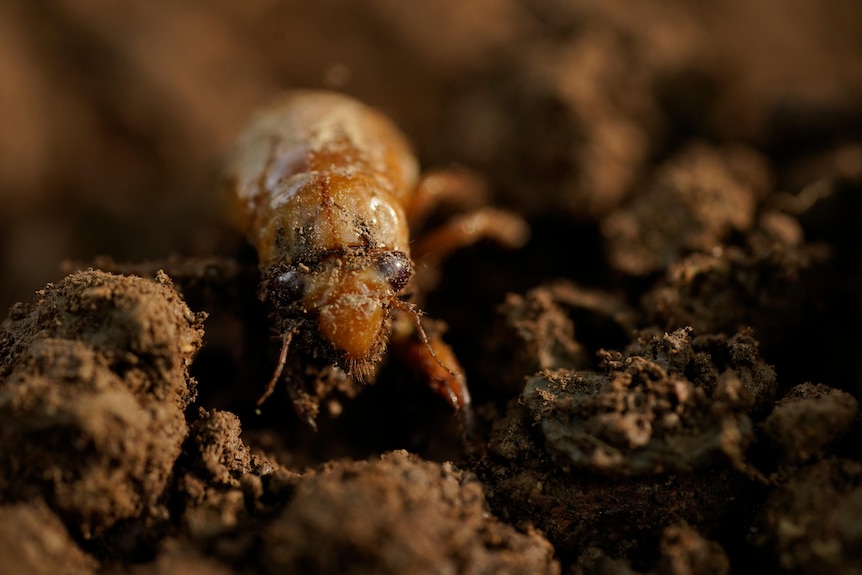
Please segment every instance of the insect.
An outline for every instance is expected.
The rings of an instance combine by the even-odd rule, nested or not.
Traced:
[[[470,397],[463,373],[450,349],[435,331],[426,334],[418,305],[407,299],[418,290],[417,262],[425,268],[459,247],[487,237],[512,247],[525,243],[528,231],[525,223],[514,214],[485,207],[481,187],[466,173],[437,172],[420,179],[417,161],[401,131],[383,114],[342,94],[319,91],[294,91],[285,94],[255,116],[240,137],[225,172],[238,226],[257,253],[261,275],[260,297],[268,303],[281,344],[275,371],[258,403],[262,404],[273,392],[282,377],[288,355],[294,348],[328,363],[356,381],[372,382],[388,346],[395,346],[424,373],[430,385],[461,413],[467,426],[471,418]],[[410,228],[418,226],[441,200],[469,210],[422,238],[411,240]],[[314,415],[296,399],[297,384],[292,377],[287,383],[297,411],[313,426]]]

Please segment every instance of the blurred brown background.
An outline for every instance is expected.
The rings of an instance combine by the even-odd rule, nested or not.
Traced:
[[[423,3],[382,0],[304,2],[292,0],[206,1],[6,0],[0,12],[0,310],[58,278],[61,260],[107,254],[122,259],[210,253],[219,242],[219,203],[214,189],[220,159],[249,113],[279,90],[297,86],[341,89],[389,112],[410,136],[426,166],[458,161],[484,170],[502,201],[530,213],[561,210],[574,218],[599,216],[625,197],[640,173],[680,138],[742,140],[789,159],[810,140],[859,121],[862,90],[862,5],[856,0],[719,1],[706,4],[683,1],[441,0]],[[775,122],[790,112],[794,122]]]

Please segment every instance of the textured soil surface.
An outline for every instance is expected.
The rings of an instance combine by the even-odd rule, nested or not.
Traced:
[[[681,0],[620,1],[444,0],[423,4],[384,0],[154,3],[149,0],[35,3],[17,0],[0,5],[0,305],[6,315],[0,327],[0,554],[3,573],[345,573],[704,574],[737,572],[862,573],[862,424],[858,407],[862,378],[862,8],[856,0],[692,3]],[[424,168],[464,165],[484,178],[493,203],[526,219],[531,239],[515,251],[480,242],[425,270],[427,330],[445,333],[467,375],[475,407],[475,435],[467,442],[450,407],[421,382],[414,356],[386,357],[375,381],[360,385],[297,354],[288,366],[319,410],[316,432],[296,415],[284,385],[259,409],[256,404],[274,368],[279,345],[257,293],[260,278],[253,255],[226,223],[218,175],[224,156],[249,114],[283,90],[296,87],[338,89],[381,109],[405,130]],[[446,220],[445,208],[428,225]]]

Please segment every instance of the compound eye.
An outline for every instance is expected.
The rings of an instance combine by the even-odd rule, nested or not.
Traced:
[[[268,283],[267,288],[269,292],[270,299],[276,304],[282,306],[286,306],[294,302],[303,296],[304,288],[303,273],[293,268],[287,268],[282,271],[276,273]]]
[[[395,292],[400,291],[408,282],[412,274],[412,265],[410,259],[404,252],[397,251],[379,253],[376,263],[377,267],[381,274],[388,282]]]

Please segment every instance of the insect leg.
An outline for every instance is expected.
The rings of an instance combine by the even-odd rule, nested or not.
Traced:
[[[432,390],[443,397],[460,414],[464,433],[468,441],[472,440],[474,424],[470,395],[463,370],[457,360],[451,347],[437,335],[433,335],[422,345],[415,344],[407,348],[406,352],[422,372]]]
[[[474,424],[470,395],[463,369],[460,365],[451,347],[443,341],[438,330],[433,330],[430,337],[421,325],[419,314],[416,308],[405,302],[399,300],[398,308],[407,312],[415,328],[414,332],[415,337],[397,337],[392,341],[403,361],[414,367],[423,375],[432,391],[443,397],[460,415],[464,434],[468,443],[472,441]]]

